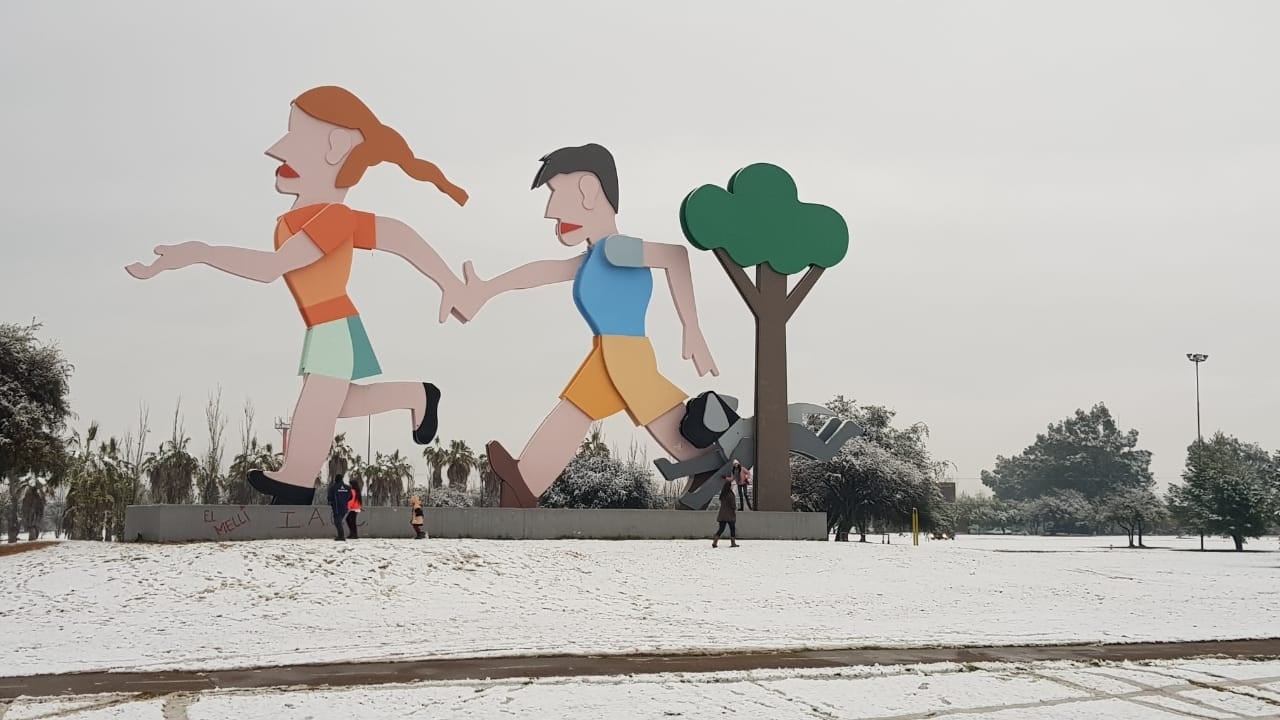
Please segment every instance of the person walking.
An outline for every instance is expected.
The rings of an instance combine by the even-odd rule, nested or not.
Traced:
[[[358,478],[353,478],[349,483],[351,491],[351,498],[348,504],[348,512],[346,516],[346,522],[348,530],[348,537],[351,539],[358,539],[358,522],[359,514],[362,510],[362,481]]]
[[[738,510],[752,509],[751,505],[749,489],[750,483],[750,471],[741,465],[737,459],[733,460],[732,475],[737,486],[738,496]]]
[[[335,541],[345,541],[343,524],[349,511],[349,505],[352,495],[350,486],[345,483],[341,474],[333,474],[327,496],[333,515],[333,522],[336,532]]]
[[[415,540],[420,540],[426,537],[424,525],[424,513],[419,496],[413,496],[411,502],[412,506],[411,525],[415,534]]]
[[[734,478],[731,474],[722,478],[723,484],[719,498],[720,502],[720,507],[717,517],[718,529],[713,539],[712,548],[718,547],[718,542],[727,527],[730,533],[731,547],[739,547],[736,541],[736,510],[734,491]]]

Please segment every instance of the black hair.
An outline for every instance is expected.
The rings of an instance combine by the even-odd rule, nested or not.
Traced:
[[[531,189],[537,189],[557,175],[579,172],[588,172],[594,175],[599,181],[606,198],[616,214],[619,210],[619,184],[615,161],[611,153],[600,144],[591,143],[581,146],[561,148],[543,156],[540,160],[543,164],[534,179]]]

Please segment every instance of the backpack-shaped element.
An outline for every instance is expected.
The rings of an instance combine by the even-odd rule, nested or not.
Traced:
[[[680,432],[691,444],[698,448],[706,448],[711,446],[741,419],[734,407],[727,402],[715,391],[706,391],[687,401],[685,414],[680,423]]]

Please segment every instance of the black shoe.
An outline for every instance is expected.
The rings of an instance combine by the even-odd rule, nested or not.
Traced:
[[[414,442],[421,445],[427,445],[434,439],[438,428],[438,409],[441,393],[437,387],[430,383],[423,383],[427,401],[425,411],[419,425],[412,434]]]
[[[314,499],[315,487],[304,487],[283,483],[267,477],[263,471],[258,469],[248,471],[247,481],[250,486],[261,493],[272,497],[271,505],[310,506]]]

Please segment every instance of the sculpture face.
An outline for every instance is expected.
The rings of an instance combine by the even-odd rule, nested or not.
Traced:
[[[358,140],[358,131],[348,130],[312,117],[295,106],[291,106],[287,133],[266,150],[265,154],[281,162],[276,171],[276,191],[282,194],[297,195],[316,190],[328,190],[335,187],[337,176],[342,164]]]

